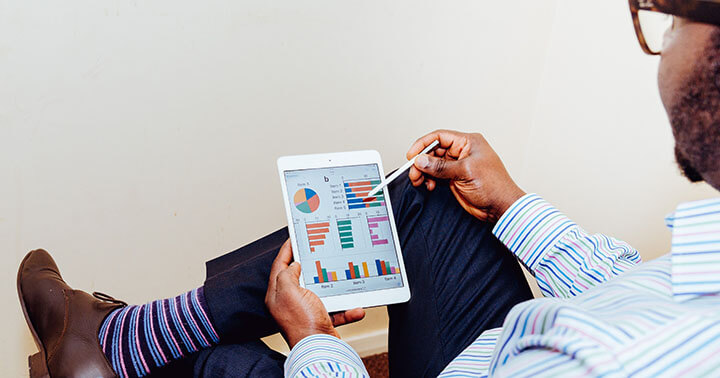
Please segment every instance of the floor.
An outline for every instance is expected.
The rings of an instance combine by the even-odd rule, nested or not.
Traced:
[[[388,367],[388,353],[382,353],[380,354],[374,355],[363,358],[362,359],[369,373],[371,378],[386,378],[389,376]]]

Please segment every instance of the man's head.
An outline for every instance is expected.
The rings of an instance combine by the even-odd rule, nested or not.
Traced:
[[[669,117],[676,143],[675,150],[676,159],[683,173],[693,182],[705,181],[720,191],[720,27],[708,24],[690,21],[684,18],[676,18],[673,28],[666,33],[658,76],[658,82],[662,101]]]
[[[662,100],[669,117],[676,143],[675,152],[678,164],[685,175],[692,181],[705,181],[720,190],[720,28],[706,24],[691,22],[684,19],[677,19],[674,29],[667,32],[658,75],[658,81]]]

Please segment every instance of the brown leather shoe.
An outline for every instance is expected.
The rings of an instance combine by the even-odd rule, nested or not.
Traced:
[[[29,357],[30,377],[115,377],[116,375],[103,353],[98,340],[98,333],[104,318],[113,310],[127,304],[95,292],[96,298],[85,292],[73,289],[64,282],[52,257],[45,250],[35,250],[28,253],[20,265],[17,281],[18,293],[25,318],[40,352]]]

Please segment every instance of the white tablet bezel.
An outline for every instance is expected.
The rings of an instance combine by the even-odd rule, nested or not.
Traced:
[[[385,177],[379,152],[373,150],[361,151],[306,155],[287,156],[281,157],[277,160],[278,169],[282,188],[283,202],[285,207],[289,233],[293,249],[294,260],[299,261],[298,246],[291,210],[285,177],[285,171],[322,168],[327,168],[357,165],[377,164],[380,176]],[[391,288],[359,293],[345,294],[320,298],[329,312],[341,311],[359,307],[364,308],[406,302],[410,299],[410,290],[402,253],[396,228],[394,216],[387,187],[384,187],[383,193],[386,199],[386,204],[395,248],[402,278],[403,286],[398,288]],[[305,281],[301,271],[300,285],[305,288]]]

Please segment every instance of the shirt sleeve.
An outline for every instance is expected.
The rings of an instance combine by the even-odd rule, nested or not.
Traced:
[[[493,230],[493,234],[516,255],[535,277],[543,294],[549,297],[573,297],[628,270],[641,262],[641,258],[638,252],[626,243],[601,234],[589,234],[559,211],[536,194],[527,194],[515,202],[499,220]]]
[[[370,377],[361,359],[357,354],[346,342],[329,335],[320,334],[309,336],[303,339],[293,347],[284,365],[285,377]]]

